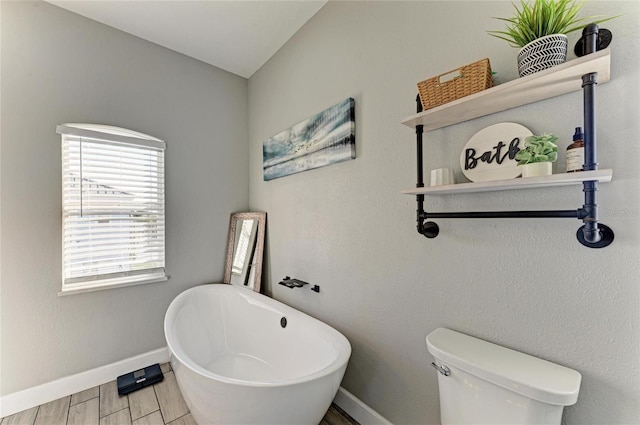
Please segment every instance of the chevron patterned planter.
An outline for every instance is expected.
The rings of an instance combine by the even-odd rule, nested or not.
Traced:
[[[566,62],[568,41],[567,37],[563,34],[552,34],[537,39],[531,42],[522,48],[518,54],[518,69],[520,78]]]

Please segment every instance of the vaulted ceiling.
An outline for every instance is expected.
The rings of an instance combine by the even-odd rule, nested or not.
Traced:
[[[327,0],[270,1],[266,0],[250,1],[239,0],[225,1],[199,0],[142,1],[122,0],[99,1],[95,0],[67,1],[48,0],[52,4],[215,66],[246,78],[250,77],[294,35],[308,20],[326,4]]]

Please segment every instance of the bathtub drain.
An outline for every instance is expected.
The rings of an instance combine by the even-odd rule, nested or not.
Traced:
[[[282,317],[280,320],[281,327],[284,328],[287,326],[287,321],[286,317]]]

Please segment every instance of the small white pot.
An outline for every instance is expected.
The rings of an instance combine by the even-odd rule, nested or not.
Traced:
[[[537,39],[524,46],[520,51],[517,58],[519,75],[523,77],[563,63],[566,61],[568,46],[568,40],[566,35],[562,34],[551,34]]]
[[[552,173],[552,162],[538,162],[536,163],[531,163],[518,166],[522,168],[522,178],[531,177],[535,177],[551,175]]]

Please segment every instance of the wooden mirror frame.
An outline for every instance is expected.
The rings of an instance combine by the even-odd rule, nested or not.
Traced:
[[[258,224],[255,248],[253,255],[255,259],[254,266],[254,279],[252,288],[256,293],[261,291],[262,268],[263,264],[264,246],[266,223],[266,212],[240,212],[231,214],[227,247],[227,251],[224,274],[223,283],[231,284],[231,276],[237,223],[243,220],[256,220]]]

